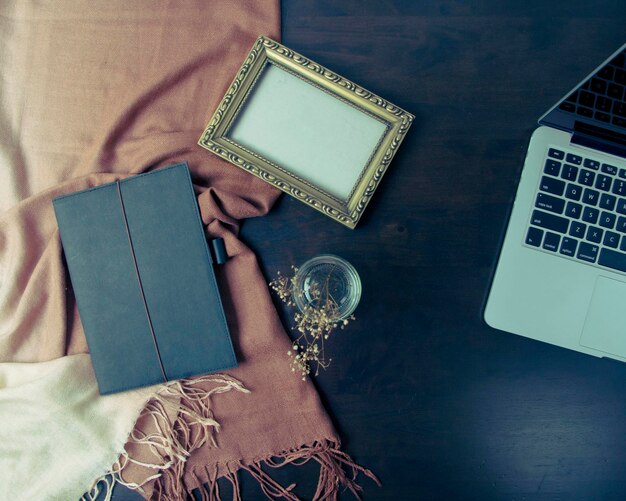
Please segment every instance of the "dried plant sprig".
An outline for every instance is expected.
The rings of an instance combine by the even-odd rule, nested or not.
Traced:
[[[320,368],[327,369],[333,359],[326,357],[325,343],[329,338],[332,332],[338,327],[342,329],[356,318],[352,315],[346,319],[339,319],[339,307],[329,291],[330,274],[322,283],[311,283],[308,290],[309,304],[300,312],[295,312],[292,329],[297,334],[288,353],[292,372],[297,372],[303,380],[315,369],[314,375],[319,375]],[[298,268],[292,265],[292,275],[287,277],[278,272],[276,277],[268,284],[282,302],[291,307],[296,307],[293,299],[296,288],[296,279]]]

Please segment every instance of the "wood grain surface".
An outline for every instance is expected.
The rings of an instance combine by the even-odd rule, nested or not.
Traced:
[[[623,1],[518,2],[507,0],[456,1],[326,0],[283,0],[283,43],[416,115],[416,120],[356,230],[350,230],[285,195],[267,217],[245,222],[241,238],[257,252],[267,279],[320,253],[336,253],[352,262],[362,277],[363,294],[356,321],[331,339],[332,365],[315,382],[351,456],[381,477],[382,488],[365,479],[363,500],[587,500],[626,499],[626,366],[489,329],[482,320],[482,312],[530,135],[540,115],[626,40],[626,6]],[[298,482],[297,492],[307,499],[315,489],[317,468],[308,466],[271,472],[282,483]],[[243,476],[244,499],[264,499],[254,484]],[[290,314],[277,303],[286,323]]]

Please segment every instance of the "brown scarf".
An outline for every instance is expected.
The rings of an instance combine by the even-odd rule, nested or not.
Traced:
[[[2,52],[0,58],[3,77],[0,128],[3,136],[1,154],[8,155],[12,169],[0,169],[0,209],[5,210],[0,226],[1,280],[10,282],[11,315],[2,319],[4,336],[0,336],[0,361],[44,361],[88,350],[62,260],[61,247],[50,200],[55,196],[181,161],[188,161],[196,187],[202,217],[210,236],[223,236],[230,260],[216,271],[240,367],[227,373],[242,383],[240,391],[223,392],[224,387],[214,382],[185,382],[171,389],[171,399],[155,398],[147,406],[117,467],[125,483],[143,485],[145,497],[178,500],[199,487],[204,499],[219,499],[218,478],[225,477],[234,485],[234,498],[239,498],[238,470],[250,473],[268,496],[297,499],[290,486],[280,486],[267,471],[285,464],[298,464],[312,459],[321,465],[316,499],[335,498],[340,485],[358,491],[354,478],[359,471],[376,478],[340,451],[339,440],[310,381],[301,381],[290,369],[287,354],[290,343],[278,319],[254,254],[237,239],[239,220],[265,214],[279,195],[275,189],[196,146],[196,141],[258,34],[279,38],[279,0],[189,2],[113,1],[102,3],[62,1],[49,6],[37,6],[37,2],[4,3],[0,8]],[[183,403],[180,412],[171,400]]]

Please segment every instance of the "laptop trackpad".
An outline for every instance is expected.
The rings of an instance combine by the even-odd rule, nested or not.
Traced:
[[[580,340],[580,345],[621,357],[626,359],[626,283],[600,276],[597,280],[594,292],[591,300],[582,334]]]

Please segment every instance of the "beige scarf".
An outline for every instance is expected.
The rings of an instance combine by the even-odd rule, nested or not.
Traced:
[[[140,412],[153,394],[155,389],[143,389],[100,398],[88,354],[80,354],[40,363],[1,363],[0,369],[0,499],[11,500],[55,499],[60,500],[78,499],[91,487],[94,479],[99,477],[115,463]]]
[[[219,499],[219,478],[229,479],[239,497],[238,471],[253,476],[267,496],[296,499],[294,485],[281,486],[272,479],[271,468],[313,460],[321,466],[315,499],[335,498],[341,485],[358,491],[354,478],[359,471],[372,476],[341,451],[339,441],[312,385],[291,373],[287,352],[291,344],[279,321],[254,254],[237,238],[240,219],[266,214],[279,194],[275,189],[196,146],[196,141],[258,34],[279,38],[279,0],[154,3],[148,0],[99,3],[63,0],[48,5],[32,0],[0,5],[1,74],[0,141],[0,200],[6,212],[0,218],[0,362],[41,362],[88,351],[62,257],[62,250],[50,201],[54,196],[110,181],[116,177],[151,170],[183,160],[188,162],[197,191],[202,218],[210,236],[223,236],[230,260],[216,272],[240,366],[218,381],[201,379],[169,390],[176,405],[165,405],[160,395],[149,401],[132,431],[126,422],[129,441],[109,470],[121,481],[142,491],[145,497],[179,500],[198,487],[206,499]],[[24,447],[21,454],[37,455],[33,448]]]

